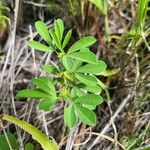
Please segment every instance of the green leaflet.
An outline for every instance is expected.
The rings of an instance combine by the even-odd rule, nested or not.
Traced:
[[[5,120],[10,122],[16,125],[21,128],[25,131],[32,135],[32,137],[35,141],[36,139],[38,143],[39,142],[44,150],[58,150],[58,147],[57,149],[56,145],[53,144],[45,135],[32,125],[22,120],[20,120],[14,117],[7,115],[3,114],[5,115],[1,115],[0,118],[3,120]]]
[[[55,67],[51,65],[43,65],[42,68],[42,70],[48,72],[46,73],[52,74],[56,72],[57,71]]]
[[[94,86],[90,86],[82,84],[82,85],[78,87],[81,87],[82,89],[86,89],[85,90],[90,92],[93,93],[99,93],[100,94],[102,90],[100,87],[101,86],[96,85]]]
[[[83,62],[92,63],[96,64],[97,62],[97,60],[95,54],[91,52],[87,52],[79,51],[81,52],[70,53],[72,54],[67,54],[67,56],[77,60],[79,60]]]
[[[58,19],[54,21],[54,27],[57,38],[58,40],[59,38],[59,43],[61,46],[61,42],[63,35],[64,29],[64,25],[62,20],[60,19]]]
[[[73,87],[71,90],[70,94],[73,99],[77,98],[78,97],[86,95],[86,93],[84,93],[84,91],[76,87]]]
[[[87,75],[86,75],[79,73],[75,73],[75,76],[80,82],[85,84],[89,86],[93,86],[97,85],[97,79],[94,77]]]
[[[35,27],[40,36],[50,45],[52,45],[52,42],[50,37],[49,32],[47,28],[47,27],[43,21],[38,21],[35,23]]]
[[[75,101],[75,103],[85,104],[95,106],[101,104],[103,101],[102,97],[98,95],[92,94],[87,94],[84,96],[78,97]]]
[[[78,116],[81,121],[82,122],[89,125],[95,125],[96,123],[96,116],[94,112],[89,109],[82,106],[80,104],[74,103],[74,106]]]
[[[16,97],[25,98],[48,98],[52,97],[41,90],[37,89],[25,89],[20,91],[19,91],[16,96]]]
[[[56,100],[54,98],[50,98],[48,99],[42,99],[38,104],[38,108],[39,110],[50,111],[54,108]]]
[[[87,36],[87,37],[82,38],[73,44],[69,49],[67,53],[69,54],[77,51],[83,48],[88,47],[92,45],[96,42],[96,39],[95,38],[91,36]]]
[[[62,58],[62,61],[63,65],[68,72],[75,72],[78,67],[82,64],[82,62],[78,60],[74,60],[66,55],[65,54]]]
[[[65,123],[67,124],[69,128],[72,128],[76,123],[76,116],[73,105],[71,104],[67,107],[69,108],[65,108],[65,111],[64,116],[65,114],[64,119]]]
[[[14,135],[8,132],[8,134],[7,132],[5,137],[5,134],[1,134],[0,137],[0,150],[9,150],[10,148],[8,143],[6,139],[6,135],[8,139],[12,149],[17,150],[19,150],[18,144],[17,140]]]
[[[58,39],[56,34],[53,30],[49,30],[49,32],[53,40],[53,41],[59,50],[60,48],[61,50],[61,47],[59,39]]]
[[[88,73],[95,74],[100,73],[106,70],[106,63],[100,60],[98,60],[96,64],[87,64],[83,66],[82,66],[75,71],[77,72],[84,73]]]
[[[30,46],[30,47],[43,52],[50,52],[51,51],[51,47],[49,47],[36,41],[33,40],[28,42],[28,46]]]
[[[64,49],[68,43],[70,39],[72,34],[72,30],[69,30],[66,35],[63,42],[62,47]]]
[[[50,95],[54,97],[56,97],[56,94],[55,89],[53,83],[49,80],[47,80],[49,79],[45,77],[41,77],[39,78],[35,79],[37,78],[31,80],[33,84],[37,85],[36,86]]]
[[[65,68],[68,72],[72,72],[73,60],[70,58],[66,56],[68,55],[66,55],[62,57],[62,63]]]

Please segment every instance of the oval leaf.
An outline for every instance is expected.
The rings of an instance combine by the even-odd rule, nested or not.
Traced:
[[[101,86],[96,85],[94,86],[85,86],[84,89],[92,93],[99,93],[100,94],[102,90],[100,87]]]
[[[79,97],[75,100],[75,103],[79,103],[84,104],[91,105],[95,106],[101,104],[103,101],[102,97],[98,95],[92,94],[87,94],[87,95]]]
[[[16,96],[16,97],[25,98],[50,98],[50,95],[47,94],[40,90],[34,89],[26,89],[19,91]]]
[[[65,48],[68,43],[70,39],[72,34],[72,30],[69,30],[66,35],[63,42],[62,47],[63,48]]]
[[[70,72],[72,71],[73,61],[73,60],[65,55],[65,56],[62,57],[62,63],[66,70]]]
[[[34,84],[39,88],[52,96],[56,97],[54,85],[53,84],[48,78],[44,77],[39,77],[41,78],[37,79],[36,78],[31,80],[33,84]]]
[[[54,26],[56,35],[59,40],[60,45],[61,43],[61,41],[63,36],[64,28],[64,24],[62,20],[60,19],[58,19],[54,21]]]
[[[78,116],[81,121],[82,122],[89,125],[95,125],[96,123],[96,117],[95,113],[87,108],[83,107],[79,104],[74,104],[75,108],[76,111]]]
[[[47,27],[43,21],[36,21],[35,23],[35,27],[40,36],[50,45],[52,44],[51,38],[50,37],[49,32],[47,28]]]
[[[106,63],[104,61],[98,60],[96,64],[88,64],[84,66],[82,66],[75,71],[77,72],[84,73],[88,73],[95,74],[100,73],[106,70]]]
[[[54,31],[50,30],[49,31],[51,36],[53,40],[53,41],[57,47],[57,48],[61,49],[61,46],[59,40],[56,35]]]
[[[75,73],[75,76],[80,82],[85,84],[89,86],[93,86],[97,85],[97,79],[91,76],[78,73]]]
[[[55,67],[52,65],[43,65],[42,68],[42,70],[48,72],[46,73],[52,74],[56,72],[57,71]]]
[[[82,38],[73,44],[69,49],[67,53],[69,54],[77,51],[83,48],[88,47],[91,45],[93,45],[96,41],[96,39],[95,38],[91,36],[87,36],[87,37]]]
[[[27,43],[29,47],[30,46],[32,48],[33,48],[40,51],[46,52],[50,52],[51,51],[51,47],[49,47],[36,41],[32,40],[33,41],[30,41]]]
[[[69,105],[69,107],[65,109],[65,115],[66,121],[65,121],[69,128],[75,127],[74,126],[76,123],[76,116],[73,105],[71,105],[73,104]]]
[[[41,100],[38,104],[38,108],[39,110],[50,111],[54,108],[55,104],[55,99],[51,98],[47,99],[45,99]]]
[[[93,64],[97,63],[97,60],[95,54],[91,52],[87,52],[79,51],[81,52],[77,52],[69,54],[67,56],[72,58],[78,60],[89,63],[95,63]]]

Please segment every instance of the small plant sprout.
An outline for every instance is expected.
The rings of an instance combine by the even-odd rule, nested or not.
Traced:
[[[102,97],[100,96],[101,88],[99,84],[99,80],[96,76],[106,70],[106,65],[104,61],[97,59],[95,54],[90,51],[89,47],[95,43],[96,39],[91,36],[87,36],[80,39],[73,44],[69,47],[69,43],[72,34],[72,30],[69,30],[64,36],[64,22],[60,19],[54,20],[54,29],[48,30],[45,24],[41,21],[36,21],[35,26],[36,30],[43,40],[44,41],[40,42],[33,40],[29,41],[28,44],[30,47],[43,52],[51,52],[55,53],[58,57],[59,62],[57,67],[50,64],[45,64],[47,65],[42,66],[42,70],[50,74],[54,74],[52,80],[47,77],[43,76],[35,78],[30,81],[36,86],[34,89],[26,89],[22,90],[17,93],[17,97],[26,98],[34,98],[39,100],[38,107],[39,110],[49,111],[53,109],[57,100],[65,101],[66,105],[64,108],[64,123],[70,128],[74,127],[79,121],[83,123],[88,125],[92,125],[92,126],[96,124],[96,116],[93,110],[95,109],[97,105],[101,104],[103,101]]]

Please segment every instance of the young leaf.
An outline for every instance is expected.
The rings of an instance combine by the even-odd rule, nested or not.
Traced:
[[[76,72],[77,69],[81,66],[83,62],[79,60],[73,60],[72,71],[72,72]]]
[[[68,43],[70,39],[72,34],[72,30],[69,30],[66,35],[63,42],[62,47],[64,49]]]
[[[97,85],[93,86],[83,85],[85,86],[81,87],[87,91],[91,92],[92,93],[99,93],[100,94],[102,90],[100,87],[100,86]]]
[[[70,72],[72,71],[73,61],[71,58],[67,57],[67,55],[66,55],[62,57],[62,63],[66,70]]]
[[[16,97],[25,98],[48,98],[52,97],[41,90],[33,89],[25,89],[20,91],[19,91],[16,96]]]
[[[0,137],[0,150],[9,150],[10,149],[10,145],[12,149],[17,150],[19,149],[17,140],[14,135],[8,132],[8,134],[7,132],[5,137],[5,134],[1,134]],[[9,141],[9,145],[6,138],[6,135]]]
[[[89,86],[93,86],[97,85],[97,79],[91,76],[78,73],[75,73],[75,76],[80,82],[85,84]]]
[[[65,109],[65,120],[67,121],[65,121],[69,128],[71,128],[75,125],[76,121],[76,116],[73,105],[71,103],[68,108]]]
[[[61,45],[62,36],[63,38],[64,26],[63,21],[60,19],[58,19],[54,21],[54,26],[56,35],[60,42]]]
[[[87,108],[84,107],[79,104],[75,103],[74,102],[75,109],[79,118],[81,121],[82,122],[89,125],[95,125],[96,123],[96,117],[95,113]]]
[[[84,73],[88,73],[95,74],[100,73],[106,70],[106,63],[104,61],[98,60],[96,64],[87,64],[84,66],[82,66],[75,71],[77,72]]]
[[[97,60],[95,54],[91,52],[87,52],[79,51],[81,52],[70,53],[72,54],[67,54],[67,56],[77,60],[79,60],[83,62],[92,63],[96,64],[97,62]]]
[[[69,54],[77,51],[83,48],[88,47],[92,45],[96,42],[96,39],[95,38],[91,36],[86,36],[88,37],[85,37],[79,40],[72,45],[69,49],[67,53]]]
[[[91,105],[95,106],[101,104],[103,101],[101,96],[93,94],[87,94],[84,96],[78,97],[75,101],[75,103],[79,103],[84,104]]]
[[[54,31],[50,30],[49,31],[51,36],[53,40],[53,41],[59,50],[60,49],[61,49],[60,41],[59,40],[56,35]]]
[[[9,121],[10,122],[16,125],[21,128],[25,131],[32,135],[33,139],[37,140],[41,145],[43,149],[44,150],[58,150],[58,149],[54,143],[51,142],[53,141],[51,141],[42,133],[36,128],[32,125],[22,120],[20,120],[17,118],[7,115],[3,114],[4,115],[0,115],[0,119],[3,120]]]
[[[27,43],[29,47],[30,46],[32,48],[36,49],[37,50],[45,52],[49,52],[52,51],[51,47],[49,47],[36,41],[32,40],[33,41],[30,41]]]
[[[96,109],[96,105],[93,105],[83,104],[83,107],[85,107],[91,110],[95,110]]]
[[[56,96],[56,92],[53,82],[52,84],[52,80],[51,82],[47,77],[42,77],[38,78],[43,82],[48,84],[47,85],[49,88],[50,89],[49,93],[55,98]]]
[[[55,67],[52,65],[43,65],[42,68],[42,70],[48,72],[46,73],[52,74],[56,72],[57,71]]]
[[[35,23],[35,27],[40,36],[50,45],[52,45],[52,42],[50,37],[49,32],[47,28],[47,27],[44,22],[40,21],[36,21]]]
[[[38,108],[39,110],[50,111],[52,110],[55,104],[55,102],[56,100],[52,98],[48,98],[50,99],[45,99],[41,100],[38,104]]]
[[[33,84],[34,84],[42,90],[49,94],[53,96],[54,94],[55,96],[55,90],[53,85],[50,80],[47,79],[49,78],[43,77],[38,78],[40,79],[36,79],[36,78],[31,80]]]
[[[80,97],[86,95],[86,93],[84,93],[84,91],[76,87],[74,87],[71,89],[71,93],[70,94],[73,99],[78,98],[76,97]]]

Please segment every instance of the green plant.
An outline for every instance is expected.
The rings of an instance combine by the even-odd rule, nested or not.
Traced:
[[[58,19],[54,21],[54,30],[48,30],[45,24],[41,21],[37,21],[35,24],[36,29],[40,36],[42,37],[44,44],[38,42],[33,40],[29,41],[28,44],[31,47],[37,50],[45,52],[54,52],[58,57],[59,61],[58,66],[50,65],[43,65],[42,70],[48,73],[53,75],[53,79],[51,80],[47,77],[41,77],[32,79],[32,83],[37,87],[34,89],[25,89],[17,93],[17,97],[28,98],[26,97],[39,99],[38,108],[40,110],[50,111],[54,106],[57,100],[64,100],[68,106],[64,108],[64,123],[68,125],[71,129],[79,120],[84,123],[90,125],[96,125],[96,116],[93,111],[96,107],[98,105],[102,103],[102,98],[99,94],[101,93],[100,80],[95,76],[100,73],[106,70],[106,64],[102,60],[98,60],[95,54],[89,50],[89,46],[90,46],[96,42],[95,38],[91,36],[86,36],[75,42],[72,46],[68,48],[68,44],[71,37],[72,32],[70,29],[67,33],[64,38],[64,25],[62,19]],[[57,87],[57,91],[55,87]]]

